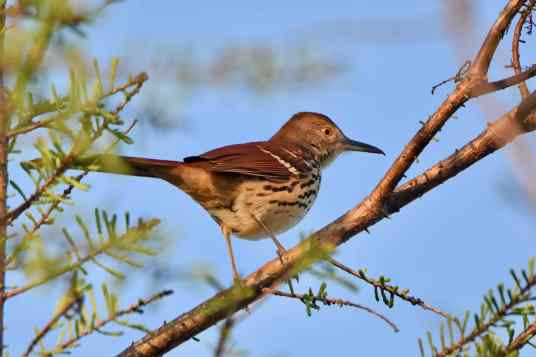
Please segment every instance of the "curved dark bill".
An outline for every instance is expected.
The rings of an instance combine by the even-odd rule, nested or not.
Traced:
[[[344,142],[344,149],[348,151],[356,151],[372,153],[380,154],[385,155],[384,151],[372,145],[361,142],[346,138]]]

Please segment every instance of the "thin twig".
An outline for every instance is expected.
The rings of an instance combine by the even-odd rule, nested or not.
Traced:
[[[38,222],[33,226],[31,230],[25,237],[30,237],[34,234],[40,229],[42,225],[46,223],[49,219],[54,210],[58,208],[62,201],[59,200],[54,201],[42,215]],[[63,199],[67,199],[70,195],[74,189],[74,185],[68,185],[64,190],[60,197]],[[10,265],[16,257],[19,251],[16,247],[6,261],[6,267]],[[73,179],[79,182],[90,172],[88,171],[84,171]],[[134,120],[131,124],[123,133],[126,135],[134,128],[137,123],[137,120]],[[112,149],[119,141],[117,138],[108,149],[104,150],[105,153]]]
[[[336,299],[324,297],[311,296],[312,302],[322,302],[324,305],[331,306],[329,305],[346,306],[352,307],[363,310],[381,319],[385,322],[392,328],[395,333],[400,331],[398,327],[384,315],[366,306],[359,304],[346,300],[340,299]],[[305,294],[289,293],[282,291],[269,288],[263,288],[263,292],[272,294],[272,295],[284,297],[297,299],[303,301],[308,298]]]
[[[442,349],[433,357],[446,357],[458,351],[466,345],[485,333],[499,321],[514,307],[520,303],[524,302],[528,297],[528,293],[536,284],[536,275],[528,281],[526,285],[521,288],[517,294],[512,295],[512,299],[509,303],[505,304],[498,309],[490,320],[475,327],[472,332],[451,345]]]
[[[148,76],[144,71],[135,77],[130,79],[127,83],[108,92],[102,95],[97,101],[99,101],[116,94],[120,92],[125,92],[125,99],[111,114],[118,114],[126,106],[133,96],[135,96],[140,90],[144,82],[148,80]],[[68,118],[68,113],[60,113],[49,118],[16,128],[8,131],[7,137],[10,138],[23,134],[48,125],[54,122]],[[128,92],[127,89],[133,86],[136,86],[132,91]]]
[[[514,69],[516,75],[522,74],[521,73],[520,54],[519,49],[519,45],[521,42],[521,37],[523,28],[526,21],[529,17],[536,3],[536,1],[533,0],[522,13],[514,29],[514,32],[512,40],[512,65]],[[522,98],[526,98],[529,94],[529,91],[525,81],[521,81],[518,86]]]
[[[475,98],[483,95],[505,89],[515,85],[521,85],[525,81],[536,76],[536,63],[528,68],[524,71],[521,71],[512,76],[499,80],[492,82],[482,82],[478,85],[472,88],[470,92],[471,97]]]
[[[73,298],[70,302],[64,305],[50,320],[37,334],[32,340],[23,355],[25,357],[29,356],[35,347],[54,327],[59,320],[65,315],[76,305],[80,302],[80,298]]]
[[[536,321],[531,324],[510,343],[502,350],[505,356],[509,355],[509,353],[519,350],[527,344],[536,334]]]
[[[40,229],[42,225],[49,221],[52,213],[58,208],[62,201],[60,200],[55,200],[41,216],[39,220],[25,236],[30,237],[34,234]],[[74,187],[73,185],[68,185],[70,186],[66,187],[60,197],[63,199],[67,199],[71,194]],[[6,261],[6,266],[9,266],[14,260],[19,252],[19,249],[15,248]],[[74,178],[76,181],[80,182],[88,173],[87,171]]]
[[[0,218],[0,223],[5,223],[10,224],[44,194],[49,187],[53,185],[56,181],[69,167],[74,159],[75,154],[72,150],[68,155],[64,157],[60,164],[56,169],[55,173],[51,176],[26,200],[18,206]],[[148,78],[147,74],[142,73],[135,78],[138,78],[132,81],[136,83],[133,90],[125,93],[125,98],[111,113],[116,115],[123,110],[127,103],[138,93],[145,82]],[[102,124],[95,133],[94,137],[99,137],[106,128],[106,124]],[[112,91],[116,93],[116,90]]]
[[[326,259],[330,263],[334,266],[343,271],[364,281],[378,289],[382,289],[396,296],[401,299],[410,303],[421,307],[426,310],[433,312],[447,319],[455,321],[458,319],[456,317],[430,305],[426,303],[421,299],[410,295],[406,293],[399,291],[399,288],[390,285],[368,277],[360,271],[356,271],[347,266],[331,257]]]
[[[140,314],[143,313],[142,308],[156,301],[166,297],[173,294],[173,290],[164,290],[158,293],[157,293],[146,299],[140,299],[135,303],[124,309],[119,310],[112,315],[105,319],[95,323],[91,328],[84,331],[75,336],[56,347],[57,350],[62,351],[70,347],[75,344],[79,340],[95,331],[100,329],[111,322],[115,321],[120,317],[126,315],[136,313]]]
[[[214,352],[214,357],[222,357],[224,354],[226,350],[226,345],[230,336],[232,330],[235,325],[235,320],[231,317],[226,320],[220,330],[220,332],[219,336],[218,343]]]
[[[438,88],[451,81],[454,81],[454,83],[457,83],[461,81],[469,69],[470,68],[471,62],[466,60],[455,75],[440,82],[432,87],[431,92],[433,96]]]
[[[78,260],[54,272],[54,274],[34,280],[26,285],[4,292],[3,295],[6,299],[11,298],[46,283],[52,279],[54,279],[74,269],[82,267],[85,263],[106,251],[109,247],[105,245],[96,250],[84,257],[82,257],[76,254]],[[33,228],[29,236],[37,231],[41,225],[45,223],[49,218],[51,212],[58,207],[61,201],[59,200],[53,203]],[[65,198],[69,196],[74,186],[70,184],[64,191],[62,195]],[[128,128],[122,133],[127,134],[133,129],[137,122],[135,119]],[[18,250],[16,249],[9,258],[9,263],[15,259]],[[75,179],[79,182],[84,176],[88,174],[88,171],[85,171]],[[119,141],[117,139],[105,152],[112,149],[115,144]]]

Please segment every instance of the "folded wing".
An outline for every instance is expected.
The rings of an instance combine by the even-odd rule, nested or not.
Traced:
[[[278,181],[285,181],[293,177],[297,177],[308,172],[311,169],[303,159],[304,152],[297,146],[288,145],[280,146],[276,146],[268,142],[251,142],[249,143],[232,145],[219,148],[197,156],[193,156],[184,158],[184,163],[202,167],[213,172],[232,173],[262,177],[266,179]]]

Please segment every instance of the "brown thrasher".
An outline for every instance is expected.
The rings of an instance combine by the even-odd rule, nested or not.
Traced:
[[[269,237],[273,239],[280,254],[284,249],[274,236],[289,229],[298,223],[310,209],[319,191],[321,179],[321,171],[343,151],[357,151],[384,154],[379,148],[347,138],[332,120],[324,115],[311,112],[301,112],[292,116],[274,136],[267,141],[253,142],[222,147],[197,156],[186,157],[182,162],[134,157],[105,155],[81,160],[74,166],[80,169],[130,175],[159,178],[169,182],[189,195],[206,210],[221,228],[224,236],[235,279],[239,278],[231,242],[231,235],[250,240],[256,240]],[[124,161],[127,165],[117,165],[118,160]]]

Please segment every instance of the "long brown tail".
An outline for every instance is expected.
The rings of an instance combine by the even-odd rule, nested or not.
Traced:
[[[173,170],[183,163],[178,161],[151,159],[146,158],[125,156],[106,154],[92,156],[79,159],[70,166],[74,169],[93,171],[116,174],[147,177],[163,178]],[[38,165],[40,160],[36,159],[22,164],[30,168],[34,165]]]
[[[75,163],[74,168],[85,170],[117,174],[129,175],[147,177],[162,178],[173,169],[174,169],[183,163],[177,161],[153,159],[137,157],[113,155],[106,154],[81,160]]]

